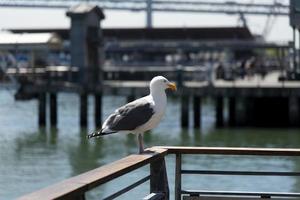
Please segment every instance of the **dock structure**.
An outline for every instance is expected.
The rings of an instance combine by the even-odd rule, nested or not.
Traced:
[[[176,93],[171,95],[180,98],[181,116],[181,127],[186,128],[192,126],[199,128],[201,127],[202,103],[204,98],[209,98],[215,100],[216,122],[216,127],[222,127],[226,125],[233,126],[287,126],[298,127],[300,124],[300,111],[299,107],[300,91],[300,81],[277,81],[280,73],[275,71],[266,76],[263,80],[260,76],[255,76],[250,80],[238,79],[230,81],[222,80],[204,81],[190,80],[184,80]],[[25,96],[36,96],[38,93],[39,109],[39,125],[44,126],[46,122],[46,105],[50,105],[51,126],[57,124],[57,105],[56,100],[58,92],[74,92],[79,94],[80,100],[80,111],[81,118],[80,123],[83,127],[87,126],[87,97],[92,94],[95,98],[95,121],[97,126],[100,126],[101,118],[102,95],[114,95],[127,96],[127,102],[131,101],[140,96],[147,95],[149,82],[144,80],[110,80],[104,79],[101,84],[97,85],[92,92],[86,92],[87,89],[76,83],[55,81],[55,77],[50,76],[52,81],[39,80],[33,84],[21,84],[20,92],[26,94]],[[175,69],[172,71],[164,71],[160,70],[153,73],[164,75],[171,80],[176,77],[177,72]],[[181,71],[183,77],[189,76],[190,70]],[[116,73],[116,71],[103,70],[104,77],[109,73]],[[192,120],[190,120],[189,109],[193,110]],[[224,113],[225,107],[228,112],[227,119]],[[195,70],[191,73],[203,73]],[[61,74],[68,73],[68,71],[62,72]],[[45,68],[45,73],[49,72]]]
[[[26,80],[20,80],[21,86],[19,89],[20,94],[29,94],[29,96],[23,95],[17,96],[17,98],[29,97],[29,98],[37,96],[38,102],[38,122],[40,126],[45,126],[47,121],[47,107],[49,104],[50,118],[50,124],[55,127],[57,124],[57,94],[66,89],[70,91],[78,93],[80,100],[80,127],[87,127],[88,107],[88,95],[93,93],[95,100],[95,124],[99,127],[101,123],[102,75],[102,65],[103,60],[100,59],[103,53],[102,47],[100,21],[104,19],[104,15],[102,11],[99,7],[85,4],[81,4],[70,8],[67,14],[71,19],[70,39],[71,43],[70,51],[71,57],[71,67],[43,67],[39,70],[37,67],[20,69],[16,68],[19,75],[23,74]]]
[[[228,126],[300,126],[300,108],[299,104],[300,92],[300,81],[290,81],[282,77],[287,70],[289,63],[286,55],[292,47],[287,44],[276,44],[257,41],[247,28],[197,28],[177,29],[173,28],[143,29],[107,29],[103,31],[99,23],[105,17],[100,7],[83,4],[72,8],[66,13],[71,19],[71,30],[57,30],[56,34],[69,39],[71,60],[70,66],[52,66],[17,68],[8,68],[5,73],[16,78],[20,82],[20,87],[16,95],[16,99],[29,98],[36,98],[38,102],[39,126],[46,126],[48,113],[50,117],[50,126],[56,126],[58,121],[57,110],[57,97],[60,92],[72,92],[77,93],[80,100],[80,127],[88,127],[88,96],[93,94],[95,101],[95,123],[98,128],[101,124],[102,104],[102,96],[108,94],[127,96],[128,103],[137,97],[148,94],[148,83],[154,75],[162,75],[173,81],[176,81],[179,89],[175,96],[179,97],[181,109],[180,121],[183,128],[194,127],[201,128],[202,104],[204,98],[212,98],[215,104],[216,118],[216,127]],[[261,72],[261,79],[257,73],[248,77],[241,72],[235,72],[236,64],[232,60],[239,61],[254,55],[253,49],[274,49],[277,54],[276,61],[270,60],[268,67],[264,68],[260,54],[255,62],[252,58],[242,63],[239,71],[256,62]],[[192,107],[193,113],[191,121],[189,111]],[[224,110],[228,110],[228,117],[224,114]],[[228,60],[229,56],[233,57],[230,63]],[[214,35],[215,41],[210,36]],[[106,57],[104,61],[104,50]],[[149,65],[150,60],[153,65]]]
[[[261,191],[228,191],[221,191],[216,188],[215,190],[201,190],[198,184],[194,185],[195,189],[185,189],[183,180],[182,177],[189,174],[201,176],[202,175],[209,176],[213,179],[218,180],[218,175],[227,176],[250,176],[260,178],[270,176],[279,176],[300,177],[300,172],[284,171],[245,171],[236,169],[228,170],[218,170],[206,169],[202,170],[183,168],[183,158],[192,155],[203,155],[210,156],[214,155],[231,156],[262,156],[266,157],[270,156],[275,157],[300,157],[300,149],[257,148],[237,148],[215,147],[187,147],[165,146],[148,148],[150,153],[131,155],[114,162],[65,180],[61,182],[18,198],[18,200],[60,199],[63,200],[68,199],[81,200],[85,200],[85,193],[96,188],[96,187],[107,183],[125,174],[132,173],[136,170],[144,166],[150,166],[149,170],[149,174],[133,183],[123,188],[116,188],[117,191],[101,199],[113,199],[118,197],[149,180],[149,191],[145,191],[143,200],[166,200],[170,199],[170,195],[169,184],[167,176],[175,176],[174,187],[174,200],[204,200],[202,199],[215,200],[222,199],[227,200],[231,199],[242,200],[251,199],[255,200],[264,199],[280,199],[291,200],[300,198],[300,191],[296,192],[272,191],[265,192]],[[169,155],[175,155],[175,174],[168,173],[166,166],[166,157]]]

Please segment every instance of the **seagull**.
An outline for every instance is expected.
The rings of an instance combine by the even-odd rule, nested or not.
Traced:
[[[167,97],[165,91],[166,89],[170,89],[173,91],[177,90],[175,83],[172,83],[162,76],[156,76],[151,80],[149,88],[150,88],[150,94],[144,97],[135,100],[115,110],[104,122],[101,129],[94,132],[88,135],[88,138],[99,137],[116,133],[130,133],[137,134],[137,138],[139,147],[139,152],[141,155],[144,151],[143,134],[148,131],[156,127],[159,123],[164,115],[166,109],[167,101]]]

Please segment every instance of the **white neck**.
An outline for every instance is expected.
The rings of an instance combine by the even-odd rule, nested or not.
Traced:
[[[153,98],[153,99],[157,106],[162,108],[165,107],[165,106],[167,102],[167,97],[165,91],[161,89],[155,89],[151,88],[150,90],[150,94]]]

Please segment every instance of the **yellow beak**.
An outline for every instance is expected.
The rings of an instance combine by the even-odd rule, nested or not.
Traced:
[[[173,91],[176,91],[177,89],[176,84],[174,83],[168,83],[167,85],[169,86],[167,87]]]

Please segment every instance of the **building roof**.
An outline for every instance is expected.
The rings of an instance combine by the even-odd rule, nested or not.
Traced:
[[[33,46],[42,48],[42,46],[46,47],[55,46],[60,46],[62,42],[59,36],[53,33],[18,33],[0,32],[0,47],[10,48],[15,48],[16,46],[21,47],[33,47]]]
[[[66,14],[67,16],[84,15],[89,13],[94,12],[98,15],[100,19],[104,19],[105,17],[103,12],[101,8],[95,5],[92,5],[83,3],[74,6],[69,9]]]

